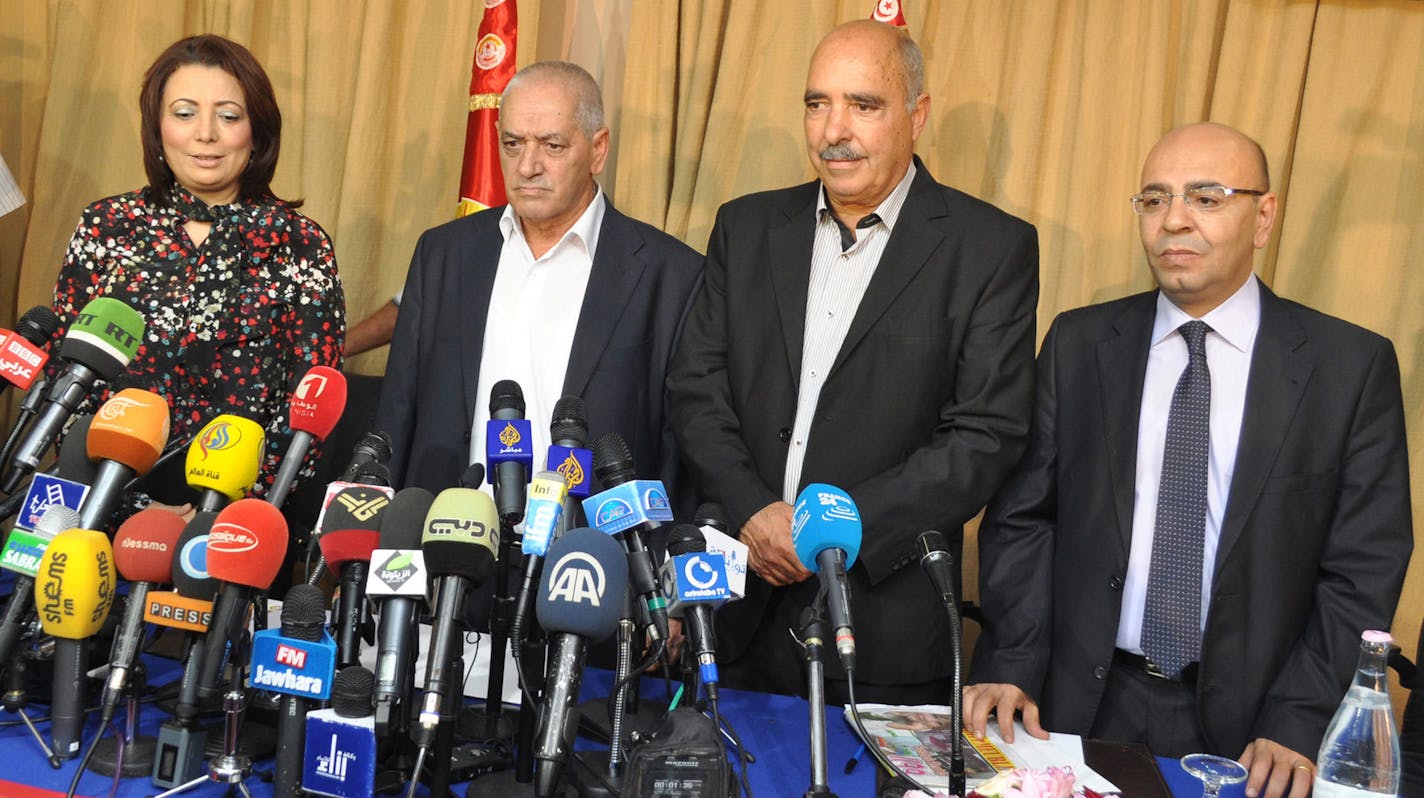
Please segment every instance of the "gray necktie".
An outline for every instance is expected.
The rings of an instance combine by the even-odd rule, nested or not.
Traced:
[[[1209,327],[1196,319],[1177,328],[1188,345],[1189,361],[1175,388],[1169,412],[1141,640],[1143,651],[1168,677],[1177,678],[1186,665],[1199,659],[1203,546],[1206,513],[1209,442],[1210,382],[1204,343]]]

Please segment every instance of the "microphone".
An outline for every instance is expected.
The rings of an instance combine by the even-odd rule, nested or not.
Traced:
[[[279,507],[283,504],[314,440],[324,441],[341,417],[347,401],[347,380],[341,372],[326,366],[313,366],[303,377],[291,398],[289,409],[289,424],[293,432],[292,440],[274,478],[273,484],[267,495],[268,502]]]
[[[140,346],[145,326],[142,316],[124,303],[108,297],[98,297],[80,310],[61,343],[58,354],[66,363],[65,368],[49,385],[44,409],[16,448],[11,469],[0,489],[7,493],[13,492],[23,478],[37,469],[65,421],[70,417],[98,380],[111,380],[125,369]]]
[[[593,454],[586,446],[588,431],[585,404],[579,396],[565,396],[555,404],[551,424],[551,444],[546,461],[546,468],[560,474],[568,485],[568,492],[571,499],[582,500],[591,494],[591,476],[593,472]],[[571,510],[577,506],[577,500],[570,500],[565,509],[565,528],[575,525]]]
[[[666,492],[661,483],[655,480],[636,480],[631,453],[623,439],[616,433],[607,433],[594,443],[594,467],[596,475],[609,489],[586,500],[583,504],[590,523],[607,533],[621,537],[628,555],[629,579],[634,590],[643,597],[651,624],[650,638],[664,639],[668,638],[668,619],[665,599],[656,575],[651,554],[644,544],[641,533],[659,528],[661,521],[672,521],[672,515]]]
[[[14,331],[0,330],[0,374],[7,382],[0,385],[0,393],[11,384],[28,391],[48,360],[47,346],[60,325],[60,320],[50,308],[43,306],[34,306],[18,320]]]
[[[930,530],[920,535],[916,542],[922,568],[939,594],[949,617],[952,663],[952,681],[951,728],[960,729],[962,724],[962,673],[963,669],[962,630],[954,585],[957,567],[941,532]],[[964,794],[966,775],[962,735],[955,735],[951,743],[950,786],[951,794]]]
[[[322,521],[323,530],[317,539],[323,560],[340,581],[339,594],[333,621],[338,648],[338,670],[359,663],[362,627],[365,616],[365,591],[371,556],[378,544],[382,516],[391,499],[385,490],[375,487],[356,485],[339,490],[328,505]]]
[[[87,529],[108,529],[108,521],[129,480],[136,475],[146,473],[156,462],[166,446],[170,429],[170,408],[162,396],[150,391],[130,387],[115,394],[99,408],[86,435],[86,451],[91,460],[99,462],[91,489],[80,509],[80,527]]]
[[[352,482],[360,482],[357,476],[362,466],[370,463],[387,464],[391,456],[391,442],[389,436],[381,430],[374,430],[363,435],[356,443],[347,469],[341,476],[339,481]]]
[[[690,524],[678,524],[670,533],[667,546],[668,559],[664,562],[662,572],[664,592],[670,597],[669,616],[686,618],[690,650],[697,659],[700,678],[705,686],[709,700],[716,703],[719,678],[715,653],[715,634],[713,624],[713,610],[732,598],[727,573],[725,558],[720,554],[710,552],[702,532]]]
[[[628,584],[628,559],[621,546],[597,529],[577,528],[554,541],[548,552],[549,567],[541,577],[536,611],[539,622],[550,635],[552,645],[551,666],[546,682],[545,699],[540,708],[534,750],[536,761],[535,794],[543,798],[554,794],[577,729],[577,715],[572,711],[577,703],[586,643],[607,638],[619,625]]]
[[[278,707],[274,795],[278,798],[299,798],[304,795],[301,781],[307,717],[311,702],[324,700],[331,695],[336,652],[334,643],[325,631],[326,603],[322,590],[300,582],[289,589],[282,603],[280,630],[267,629],[254,633],[251,663],[251,683],[255,686],[282,694]]]
[[[500,380],[492,389],[490,403],[491,420],[487,422],[486,439],[487,471],[494,490],[499,519],[507,526],[514,526],[522,519],[526,501],[525,487],[528,482],[533,463],[532,428],[525,416],[525,404],[521,388],[514,380]]]
[[[714,503],[704,503],[699,505],[694,515],[694,525],[699,527],[707,546],[707,551],[720,554],[725,558],[726,572],[731,601],[743,598],[746,593],[745,586],[749,551],[748,546],[729,533],[725,512],[721,505]]]
[[[424,522],[436,497],[428,491],[415,486],[397,492],[383,514],[380,526],[378,547],[372,556],[368,591],[371,598],[382,597],[380,602],[375,692],[375,729],[383,738],[394,732],[404,732],[408,726],[407,696],[411,693],[413,678],[412,665],[418,648],[417,633],[420,609],[425,600],[427,581],[421,539]]]
[[[499,544],[499,518],[493,501],[483,492],[467,488],[447,488],[437,495],[427,514],[421,546],[429,573],[436,579],[436,604],[433,629],[427,654],[424,696],[412,736],[420,749],[412,780],[418,780],[421,760],[435,737],[445,695],[453,679],[460,679],[462,674],[449,672],[459,650],[459,633],[456,626],[468,590],[483,583],[491,576]]]
[[[45,633],[55,637],[53,696],[51,704],[52,767],[79,754],[83,723],[90,640],[103,625],[112,603],[115,584],[113,553],[108,537],[100,532],[75,528],[60,533],[50,543],[42,560],[34,590],[41,626]]]
[[[306,749],[309,753],[305,760],[302,786],[307,792],[338,798],[369,798],[375,794],[375,766],[377,751],[371,704],[374,675],[364,667],[352,666],[341,670],[336,676],[331,708],[312,712],[307,717]]]
[[[149,589],[171,582],[172,577],[173,557],[186,524],[181,517],[165,509],[151,507],[140,511],[124,522],[116,533],[113,546],[114,560],[118,574],[131,584],[122,619],[113,639],[110,657],[110,670],[102,692],[100,735],[112,718],[123,690],[126,686],[130,669],[134,666],[143,634],[144,615]]]
[[[245,631],[248,605],[254,592],[266,590],[272,583],[284,562],[288,543],[288,531],[285,519],[277,508],[260,499],[240,499],[219,512],[208,535],[207,552],[208,574],[221,584],[213,604],[212,617],[203,645],[197,684],[200,695],[212,695],[221,692],[220,678],[227,659],[229,645],[236,647]]]
[[[201,511],[218,511],[229,502],[241,499],[257,481],[266,436],[261,426],[249,419],[231,414],[221,414],[207,423],[189,446],[185,462],[187,485],[203,492],[197,509]]]
[[[0,619],[0,674],[8,668],[15,645],[29,628],[34,599],[35,578],[39,575],[40,567],[49,544],[58,533],[78,526],[78,513],[61,503],[49,507],[38,520],[33,531],[26,531],[17,525],[11,532],[6,542],[0,566],[17,573],[4,614]]]
[[[569,488],[563,477],[552,471],[541,471],[530,484],[527,505],[524,515],[525,525],[521,548],[524,558],[522,580],[515,601],[509,636],[518,648],[525,638],[525,625],[531,610],[536,585],[547,550],[564,523],[564,503]]]
[[[792,544],[802,565],[812,572],[819,574],[821,583],[826,594],[830,624],[834,632],[837,651],[843,667],[849,673],[854,670],[855,647],[854,632],[850,606],[850,590],[846,570],[854,564],[862,540],[862,527],[859,511],[851,497],[844,490],[822,483],[810,483],[800,492],[793,513]]]

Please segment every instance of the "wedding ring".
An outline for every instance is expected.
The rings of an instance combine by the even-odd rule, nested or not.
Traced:
[[[1304,770],[1308,772],[1312,772],[1312,765],[1304,763],[1294,765],[1293,769],[1298,770]]]

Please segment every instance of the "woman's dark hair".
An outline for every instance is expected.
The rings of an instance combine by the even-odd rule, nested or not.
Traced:
[[[239,177],[239,198],[246,200],[275,197],[269,189],[279,156],[282,120],[271,83],[264,69],[248,49],[233,41],[213,34],[204,34],[186,38],[172,44],[159,56],[145,74],[140,93],[141,125],[144,165],[150,186],[164,194],[175,183],[175,176],[164,158],[161,128],[163,91],[169,78],[180,67],[194,64],[219,68],[233,76],[242,88],[251,127],[253,148],[250,162]],[[300,201],[288,201],[292,207],[300,206]]]

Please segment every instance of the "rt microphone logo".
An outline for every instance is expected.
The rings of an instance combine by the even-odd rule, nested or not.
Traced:
[[[554,564],[548,600],[560,600],[572,603],[582,603],[586,600],[592,607],[599,607],[606,587],[606,575],[598,560],[585,552],[575,551],[564,555]]]

